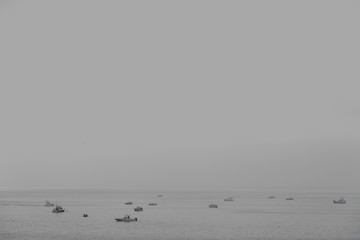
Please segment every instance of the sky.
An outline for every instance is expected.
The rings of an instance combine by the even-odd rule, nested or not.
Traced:
[[[16,1],[0,2],[0,164],[0,188],[115,188],[220,189],[246,187],[356,187],[360,180],[360,98],[359,94],[360,36],[360,3],[356,1],[72,1]]]

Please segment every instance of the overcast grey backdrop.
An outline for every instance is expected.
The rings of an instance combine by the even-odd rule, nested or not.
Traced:
[[[266,186],[286,186],[355,187],[360,181],[360,98],[359,94],[360,38],[360,2],[354,1],[2,1],[0,5],[0,122],[0,188],[63,187],[177,188],[228,188]]]

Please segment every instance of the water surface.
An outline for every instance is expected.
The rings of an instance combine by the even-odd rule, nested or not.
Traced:
[[[293,239],[344,239],[351,240],[360,239],[360,191],[318,191],[270,190],[208,191],[160,191],[90,190],[75,189],[71,190],[0,190],[0,240],[27,239],[27,240],[58,239],[86,240],[93,239],[193,239],[266,239],[270,240]],[[61,214],[55,214],[51,212],[52,208],[43,206],[46,199],[60,203],[68,211]],[[122,217],[126,214],[139,218],[138,222],[126,223],[116,222],[114,218]],[[332,200],[345,196],[347,204],[333,204]],[[144,212],[134,212],[133,208],[139,205],[144,208]],[[223,198],[234,197],[234,202],[225,202]],[[216,203],[219,207],[215,209],[207,207],[212,203]],[[157,202],[158,206],[147,206],[152,202]],[[289,196],[294,197],[293,201],[284,200]],[[124,205],[128,201],[132,201],[134,205]],[[82,218],[83,213],[87,213],[90,217]],[[275,195],[276,199],[267,199],[271,195]],[[157,197],[161,193],[164,197]]]

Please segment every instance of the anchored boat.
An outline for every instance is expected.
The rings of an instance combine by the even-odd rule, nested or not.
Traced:
[[[139,206],[138,205],[135,209],[134,207],[134,211],[143,211],[143,208]]]
[[[136,222],[137,220],[137,218],[131,218],[130,215],[125,215],[125,217],[121,218],[115,218],[116,221],[121,222]]]
[[[224,199],[224,201],[233,201],[233,198],[231,197]]]
[[[61,205],[56,205],[56,207],[51,211],[54,213],[60,213],[65,212],[65,209],[60,206]]]
[[[336,204],[346,204],[346,200],[343,198],[338,199],[340,200],[333,200],[333,203]]]
[[[46,207],[53,207],[54,205],[54,204],[50,202],[47,200],[45,201],[47,202],[43,205]]]

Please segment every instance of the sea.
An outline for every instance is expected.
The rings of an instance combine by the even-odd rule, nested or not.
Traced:
[[[249,189],[225,190],[161,190],[85,189],[30,189],[16,190],[12,189],[0,190],[0,240],[89,240],[93,239],[110,240],[128,239],[133,240],[153,239],[160,240],[210,239],[277,240],[311,240],[346,240],[360,240],[360,189],[343,190],[337,189]],[[45,200],[59,204],[67,211],[63,213],[52,213],[52,207],[44,207]],[[127,214],[139,220],[135,222],[117,222],[114,218],[122,218]],[[332,201],[338,199],[343,196],[348,203],[335,205]],[[138,206],[143,207],[143,212],[137,212],[133,210]],[[209,208],[209,204],[217,204],[219,208]],[[223,201],[229,197],[233,197],[233,201]],[[127,201],[132,201],[134,205],[125,205]],[[157,203],[157,206],[149,206],[149,203]],[[285,200],[292,196],[295,200]],[[276,197],[269,200],[270,194]],[[82,217],[84,213],[88,214],[87,218]]]

